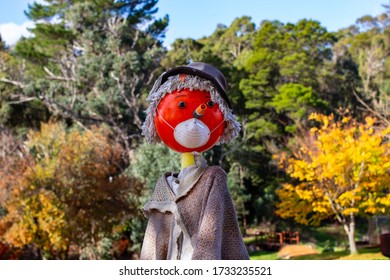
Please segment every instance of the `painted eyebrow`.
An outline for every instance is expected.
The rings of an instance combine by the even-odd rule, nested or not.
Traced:
[[[176,95],[175,99],[180,97],[184,97],[182,96],[187,97],[187,95],[183,94],[182,94],[177,96]]]

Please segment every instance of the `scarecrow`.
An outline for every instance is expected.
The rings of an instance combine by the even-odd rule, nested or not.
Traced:
[[[217,144],[230,142],[239,134],[240,126],[232,110],[230,102],[226,94],[226,79],[218,69],[206,63],[195,62],[185,66],[176,67],[162,74],[155,83],[147,99],[150,103],[146,112],[147,116],[142,128],[143,134],[149,142],[163,141],[168,147],[182,154],[181,172],[167,172],[158,180],[153,194],[144,207],[144,212],[148,219],[148,223],[141,252],[141,259],[178,259],[182,260],[197,259],[249,259],[239,228],[232,200],[227,187],[227,177],[225,172],[220,166],[208,166],[201,154]]]

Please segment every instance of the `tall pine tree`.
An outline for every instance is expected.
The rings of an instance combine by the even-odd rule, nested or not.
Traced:
[[[168,21],[168,16],[161,19],[154,19],[157,0],[138,0],[116,1],[109,0],[91,1],[64,1],[48,0],[44,4],[36,3],[30,5],[27,14],[37,25],[31,30],[34,36],[20,40],[15,49],[17,55],[27,61],[33,71],[26,70],[22,81],[13,81],[20,84],[21,91],[13,98],[20,99],[39,100],[54,115],[85,127],[94,124],[104,124],[110,127],[129,154],[135,139],[140,136],[140,129],[145,108],[143,103],[145,95],[154,79],[165,51],[161,43]]]

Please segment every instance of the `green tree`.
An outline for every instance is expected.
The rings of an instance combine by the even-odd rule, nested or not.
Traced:
[[[171,171],[180,171],[181,158],[179,153],[173,151],[163,144],[151,144],[144,142],[135,151],[134,159],[131,166],[128,170],[129,174],[131,174],[140,180],[145,184],[147,191],[147,196],[151,195],[150,191],[152,191],[157,181],[162,175],[164,172]]]
[[[376,16],[364,16],[358,19],[355,24],[338,32],[339,40],[335,47],[336,53],[336,59],[348,57],[350,61],[356,65],[359,81],[353,80],[348,82],[352,84],[354,95],[363,107],[387,125],[389,125],[390,107],[390,60],[389,56],[390,52],[390,6],[384,5],[386,12]]]
[[[334,41],[334,36],[317,22],[309,20],[302,20],[295,24],[283,24],[277,21],[264,21],[256,32],[254,42],[253,51],[246,61],[245,68],[249,74],[248,78],[241,81],[240,87],[246,98],[246,107],[252,111],[248,126],[257,139],[272,137],[276,138],[285,135],[286,129],[290,132],[299,124],[310,111],[323,105],[325,100],[321,98],[320,90],[321,70],[325,67],[324,62],[331,59],[331,51],[330,47]],[[292,97],[300,100],[299,107],[292,103],[288,104]],[[310,98],[302,97],[306,95],[304,88],[310,88]]]
[[[283,113],[287,115],[295,124],[290,126],[286,125],[285,130],[292,133],[295,132],[295,126],[301,122],[308,113],[307,104],[315,108],[320,108],[325,106],[325,102],[318,98],[318,96],[314,93],[312,88],[303,86],[301,84],[287,83],[280,87],[279,91],[267,105],[275,109],[276,113],[280,114]]]
[[[139,136],[145,107],[143,102],[147,90],[154,78],[164,52],[161,43],[169,18],[154,19],[156,0],[116,1],[104,0],[100,1],[72,1],[68,2],[48,1],[44,4],[33,3],[26,14],[38,24],[31,30],[35,36],[19,41],[15,52],[41,71],[24,72],[23,80],[13,80],[14,84],[19,84],[21,89],[14,98],[19,100],[30,99],[39,101],[54,115],[87,127],[92,124],[106,124],[111,128],[130,156],[130,152]],[[11,77],[6,77],[3,82],[11,81]],[[54,22],[48,19],[56,18]]]
[[[134,151],[134,158],[130,167],[125,172],[131,176],[137,178],[144,186],[142,194],[139,198],[142,207],[146,203],[153,191],[157,180],[166,172],[179,171],[181,162],[180,154],[170,149],[163,144],[151,144],[144,142]],[[140,252],[145,230],[146,229],[147,221],[144,217],[138,217],[128,221],[125,228],[129,231],[131,239],[133,242],[133,250]]]
[[[23,84],[24,78],[23,74],[30,65],[30,64],[19,60],[12,54],[12,50],[0,46],[0,125],[16,130],[22,135],[26,133],[29,127],[38,128],[41,121],[47,121],[50,115],[48,111],[39,100],[30,97],[14,98],[15,96],[19,96],[23,90]]]
[[[249,214],[246,208],[246,204],[247,204],[251,197],[247,192],[245,188],[244,181],[244,175],[245,175],[243,166],[239,165],[238,163],[234,163],[230,168],[228,175],[228,185],[229,191],[231,195],[239,221],[241,221],[244,231],[248,226],[247,221],[247,215]]]
[[[5,48],[5,43],[2,39],[1,34],[0,35],[0,51],[4,50]]]

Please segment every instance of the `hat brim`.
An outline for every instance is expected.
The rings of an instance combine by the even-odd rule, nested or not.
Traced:
[[[184,74],[196,76],[203,78],[212,82],[217,89],[222,98],[224,99],[227,104],[229,108],[231,108],[231,104],[228,98],[224,89],[220,84],[217,79],[208,73],[205,72],[199,69],[194,68],[187,66],[178,66],[167,71],[162,77],[161,84],[162,84],[167,81],[169,77],[181,74]]]

